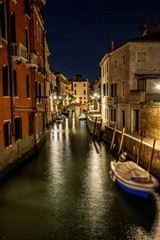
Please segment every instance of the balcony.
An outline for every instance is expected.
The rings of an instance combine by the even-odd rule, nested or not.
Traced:
[[[38,56],[37,55],[33,53],[29,53],[29,60],[26,64],[26,68],[38,68]]]
[[[27,51],[26,47],[25,47],[20,43],[11,43],[11,48],[12,60],[13,62],[17,60],[18,61],[25,63],[28,61],[27,55]]]
[[[3,47],[2,42],[2,32],[0,27],[0,48],[2,48]]]

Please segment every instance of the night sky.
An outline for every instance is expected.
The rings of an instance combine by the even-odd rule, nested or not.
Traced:
[[[160,0],[153,1],[149,0],[122,1],[114,0],[46,0],[45,12],[46,16],[45,25],[47,31],[46,36],[49,48],[51,54],[50,58],[51,68],[59,72],[63,73],[66,77],[71,78],[77,74],[82,74],[83,78],[88,78],[91,84],[100,76],[100,70],[99,63],[105,54],[111,47],[111,40],[114,39],[116,43],[116,47],[124,43],[130,39],[138,36],[139,23],[138,18],[139,11],[141,15],[141,23],[143,20],[143,16],[145,12],[145,20],[148,22],[160,22]]]

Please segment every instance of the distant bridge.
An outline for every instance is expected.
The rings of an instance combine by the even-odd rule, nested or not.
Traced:
[[[74,103],[70,104],[66,106],[65,105],[65,109],[67,109],[75,107],[84,108],[82,109],[88,110],[88,104],[77,103]]]

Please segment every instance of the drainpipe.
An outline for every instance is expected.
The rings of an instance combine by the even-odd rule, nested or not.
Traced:
[[[8,40],[7,51],[8,59],[9,73],[10,89],[10,95],[11,111],[11,126],[12,136],[16,135],[15,134],[14,121],[14,113],[13,113],[15,105],[14,106],[14,101],[13,86],[13,82],[12,65],[11,48],[11,22],[10,9],[10,5],[9,0],[6,0],[6,5],[7,21],[7,34]]]

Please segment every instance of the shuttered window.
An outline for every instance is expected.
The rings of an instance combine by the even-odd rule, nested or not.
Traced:
[[[8,73],[8,66],[4,66],[2,70],[3,85],[3,96],[9,96],[9,88]]]
[[[34,133],[33,126],[33,120],[34,116],[33,113],[31,113],[28,115],[29,127],[29,136],[33,134]]]
[[[4,125],[4,146],[7,147],[10,145],[11,145],[11,124],[8,120],[8,122],[5,122]]]
[[[15,141],[19,141],[17,140],[22,139],[22,118],[15,118]]]
[[[29,76],[27,74],[26,79],[26,84],[27,98],[31,97],[30,96],[30,87]]]

